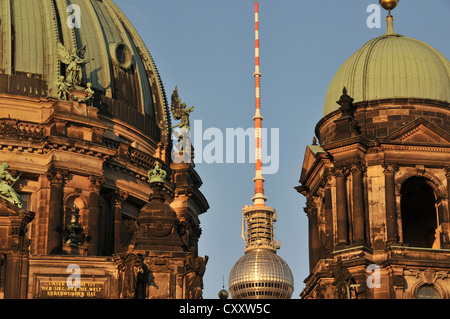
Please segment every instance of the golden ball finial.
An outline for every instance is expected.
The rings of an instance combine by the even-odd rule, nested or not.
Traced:
[[[395,8],[399,2],[399,0],[379,0],[380,5],[386,10],[390,10],[389,11]]]

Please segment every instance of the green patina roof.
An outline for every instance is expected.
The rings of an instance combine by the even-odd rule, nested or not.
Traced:
[[[62,42],[67,50],[86,48],[85,57],[95,59],[82,66],[85,81],[92,83],[93,88],[105,92],[106,97],[113,97],[118,78],[122,83],[127,82],[127,86],[120,87],[120,90],[131,90],[129,86],[136,86],[136,93],[132,92],[128,95],[136,95],[136,100],[141,101],[141,112],[154,117],[154,109],[152,93],[147,73],[157,73],[153,60],[144,43],[128,19],[112,0],[95,1],[87,0],[76,0],[68,2],[61,0],[54,1],[42,0],[0,0],[0,55],[0,73],[13,74],[26,74],[37,75],[48,83],[50,96],[56,96],[55,80],[60,77],[60,61],[57,50],[57,43]],[[114,66],[112,54],[113,49],[112,44],[123,44],[128,47],[132,55],[135,73],[133,78],[124,71],[119,75]],[[71,12],[76,10],[67,8],[70,3],[79,6],[81,22],[80,27],[68,28],[67,20],[73,20]]]
[[[313,144],[314,145],[308,145],[307,147],[311,150],[314,155],[318,154],[319,153],[324,153],[325,151],[321,146]]]
[[[395,34],[392,27],[388,25],[388,30],[387,34],[371,40],[349,58],[340,68],[333,79],[327,92],[324,107],[324,116],[340,108],[337,102],[342,93],[343,87],[347,88],[349,95],[354,99],[354,103],[362,101],[396,98],[411,98],[430,99],[450,102],[450,63],[445,56],[429,45],[421,41]]]

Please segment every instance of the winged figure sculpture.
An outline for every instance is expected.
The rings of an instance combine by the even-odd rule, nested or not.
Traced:
[[[186,103],[181,103],[181,100],[179,96],[177,87],[176,87],[171,97],[171,109],[172,115],[175,120],[180,120],[180,123],[172,127],[172,128],[179,127],[182,129],[190,130],[190,124],[189,119],[190,113],[194,111],[194,105],[187,109]]]
[[[81,66],[88,63],[94,59],[85,59],[84,55],[86,51],[86,46],[80,49],[74,48],[71,54],[64,46],[61,42],[58,42],[58,55],[61,62],[67,65],[66,74],[66,82],[70,85],[76,86],[81,84],[82,78],[82,70]]]

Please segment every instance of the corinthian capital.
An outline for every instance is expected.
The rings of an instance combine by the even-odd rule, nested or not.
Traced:
[[[53,166],[47,171],[46,175],[51,184],[62,184],[66,181],[68,174],[68,170],[60,169]]]
[[[366,164],[362,161],[356,161],[350,164],[350,170],[352,174],[357,173],[363,173],[365,172],[367,168]]]
[[[120,205],[124,202],[125,202],[128,197],[128,193],[119,189],[117,189],[113,194],[113,203],[116,205]]]
[[[347,166],[343,165],[341,166],[332,167],[331,170],[332,174],[336,177],[346,177],[349,175],[350,171]]]
[[[95,191],[99,191],[104,184],[105,184],[106,180],[103,176],[99,176],[91,175],[89,178],[90,190]]]
[[[446,176],[446,178],[450,178],[450,166],[445,166],[444,169]]]
[[[398,172],[399,168],[397,164],[388,163],[384,163],[382,166],[384,169],[384,174],[393,174],[397,172]]]

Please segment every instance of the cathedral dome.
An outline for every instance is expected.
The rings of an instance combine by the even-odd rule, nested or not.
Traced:
[[[273,252],[267,249],[255,249],[249,251],[234,264],[229,277],[229,287],[231,298],[236,299],[290,299],[292,295],[294,286],[294,280],[291,270],[286,262],[280,257]]]
[[[166,116],[168,112],[164,90],[154,62],[144,43],[129,20],[112,0],[95,1],[89,0],[81,0],[72,4],[59,1],[35,0],[4,1],[0,13],[0,42],[2,46],[0,53],[0,93],[5,93],[38,97],[57,97],[56,81],[66,74],[67,66],[60,55],[58,42],[69,52],[83,51],[84,58],[91,60],[82,66],[81,88],[90,83],[96,93],[94,105],[106,114],[131,125],[157,140],[161,139],[161,128],[166,131],[170,124]]]
[[[353,54],[339,69],[331,82],[326,95],[323,112],[324,116],[338,109],[339,105],[336,102],[341,94],[344,87],[348,90],[350,96],[354,99],[354,103],[364,101],[399,98],[412,98],[434,100],[450,102],[450,64],[446,57],[429,45],[419,40],[402,36],[393,32],[392,19],[388,24],[388,32],[384,35],[369,41],[360,49]]]

